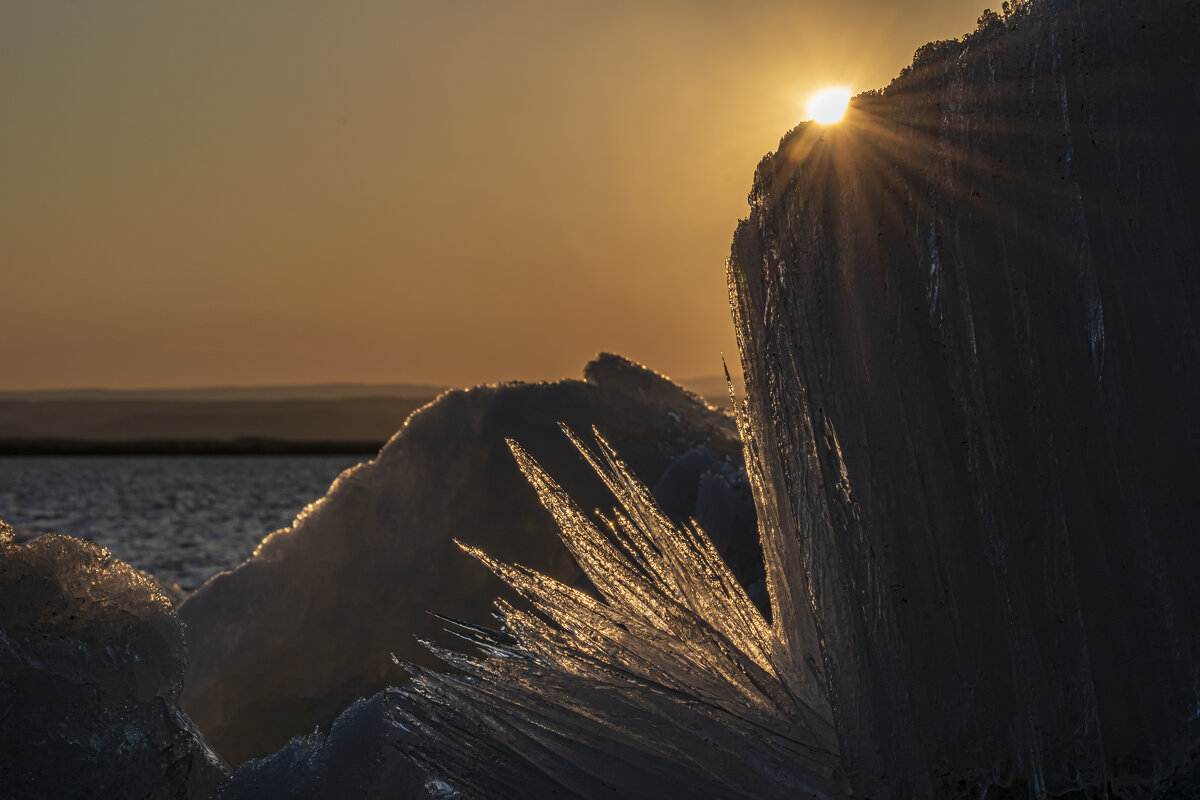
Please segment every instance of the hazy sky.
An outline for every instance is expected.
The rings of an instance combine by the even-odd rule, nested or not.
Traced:
[[[615,350],[679,378],[718,373],[721,351],[736,362],[723,265],[758,159],[801,119],[808,95],[832,83],[858,90],[884,85],[925,41],[959,35],[971,29],[983,6],[962,0],[687,1],[308,0],[0,0],[0,388],[152,387],[345,381],[458,383],[574,376],[598,350]]]

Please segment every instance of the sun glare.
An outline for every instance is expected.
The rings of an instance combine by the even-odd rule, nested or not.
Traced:
[[[812,97],[808,106],[808,111],[810,118],[822,124],[832,124],[837,122],[843,117],[851,96],[850,90],[842,88],[829,88],[819,92]]]

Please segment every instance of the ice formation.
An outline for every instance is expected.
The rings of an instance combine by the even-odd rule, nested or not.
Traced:
[[[559,419],[585,431],[594,424],[618,445],[636,473],[656,488],[666,507],[679,519],[695,516],[711,527],[724,554],[743,571],[738,577],[765,596],[752,501],[741,463],[734,420],[662,377],[617,356],[602,356],[587,366],[584,381],[504,385],[449,392],[414,415],[372,462],[344,473],[325,498],[312,506],[292,527],[268,537],[247,563],[206,583],[179,610],[187,629],[190,658],[183,704],[221,754],[234,763],[275,751],[292,737],[332,721],[350,702],[408,678],[390,659],[390,652],[430,667],[439,664],[415,639],[444,635],[431,610],[477,623],[489,623],[493,599],[504,585],[453,545],[455,537],[485,548],[499,558],[519,561],[575,586],[586,583],[503,446],[506,437],[516,438],[546,463],[586,508],[609,505],[606,489],[556,429]]]
[[[7,525],[0,520],[0,797],[32,799],[141,797],[204,800],[225,777],[226,768],[178,706],[185,660],[183,634],[170,602],[156,584],[94,544],[64,536],[45,535],[27,544],[16,544]]]
[[[591,383],[454,392],[415,416],[370,467],[348,473],[327,498],[236,572],[214,581],[183,606],[204,644],[194,701],[228,742],[262,710],[275,737],[395,673],[358,671],[363,654],[399,650],[413,681],[352,706],[326,734],[303,735],[272,756],[243,766],[225,790],[227,798],[359,796],[592,797],[1150,798],[1200,796],[1200,436],[1199,125],[1200,7],[1192,0],[1012,3],[1009,19],[985,15],[972,38],[931,46],[887,92],[861,98],[839,128],[798,128],[760,165],[728,269],[749,400],[738,416],[762,539],[770,619],[758,609],[698,526],[668,517],[663,507],[720,507],[722,469],[700,469],[729,426],[623,361],[590,366]],[[114,672],[119,690],[170,708],[159,669],[79,640],[76,618],[28,604],[36,583],[2,579],[4,679],[55,687],[47,708],[73,721],[74,688],[75,675]],[[456,674],[441,673],[404,644],[426,607],[460,618],[496,589],[451,552],[451,534],[525,599],[500,602],[498,631],[469,620],[445,620],[477,654],[428,645]],[[497,527],[495,498],[520,496],[489,444],[505,438],[568,546],[558,555],[530,533],[527,509]],[[45,752],[63,752],[91,770],[99,753],[89,741],[0,742],[5,775],[53,774]],[[579,466],[549,445],[548,422],[563,419],[578,431],[595,423],[611,442],[579,447],[603,483],[563,487],[552,478]],[[183,728],[148,762],[135,733],[127,767],[152,783],[177,752],[191,765],[209,763]],[[104,574],[86,570],[65,594],[90,599],[109,623]],[[615,513],[589,518],[602,488],[618,498]],[[671,489],[659,503],[634,474]],[[101,750],[119,748],[101,714]],[[170,626],[152,652],[175,653]],[[75,670],[74,652],[100,655]]]
[[[355,704],[336,720],[328,737],[318,732],[295,738],[278,753],[244,763],[218,797],[224,800],[245,798],[406,797],[677,797],[840,797],[844,792],[835,734],[815,657],[801,658],[781,627],[768,622],[696,522],[676,523],[598,433],[596,454],[568,432],[570,439],[621,506],[595,523],[517,442],[508,442],[521,470],[556,523],[569,552],[589,578],[589,590],[574,587],[525,567],[505,565],[468,544],[459,544],[515,589],[525,602],[497,601],[500,631],[441,616],[440,622],[483,654],[477,658],[425,642],[442,659],[437,670],[406,663],[416,680]],[[772,573],[771,596],[786,597],[786,574]],[[772,602],[776,620],[790,618]]]
[[[572,440],[618,499],[621,508],[597,522],[588,517],[518,444],[510,443],[519,464],[559,526],[564,541],[600,595],[575,589],[526,567],[500,563],[474,547],[463,546],[530,602],[531,611],[499,601],[500,631],[459,623],[458,634],[484,652],[482,659],[434,648],[461,676],[412,666],[415,680],[394,698],[401,748],[439,779],[470,797],[557,796],[834,797],[843,792],[832,721],[818,681],[759,612],[702,531],[693,523],[676,524],[662,512],[651,495],[598,434],[598,456],[572,436]]]

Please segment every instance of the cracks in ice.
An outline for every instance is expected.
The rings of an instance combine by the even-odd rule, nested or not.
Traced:
[[[931,220],[927,239],[927,243],[930,261],[926,294],[929,307],[929,319],[931,327],[941,327],[941,317],[938,311],[938,303],[941,287],[941,261],[935,225]]]

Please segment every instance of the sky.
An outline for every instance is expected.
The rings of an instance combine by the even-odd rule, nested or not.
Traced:
[[[794,0],[674,0],[170,0],[0,0],[0,390],[94,387],[149,388],[342,382],[406,382],[452,385],[576,376],[595,352],[615,351],[679,379],[720,373],[722,355],[737,362],[724,273],[733,228],[744,215],[754,167],[805,114],[808,96],[832,84],[858,91],[885,85],[926,41],[955,37],[971,30],[983,6],[962,0]]]

